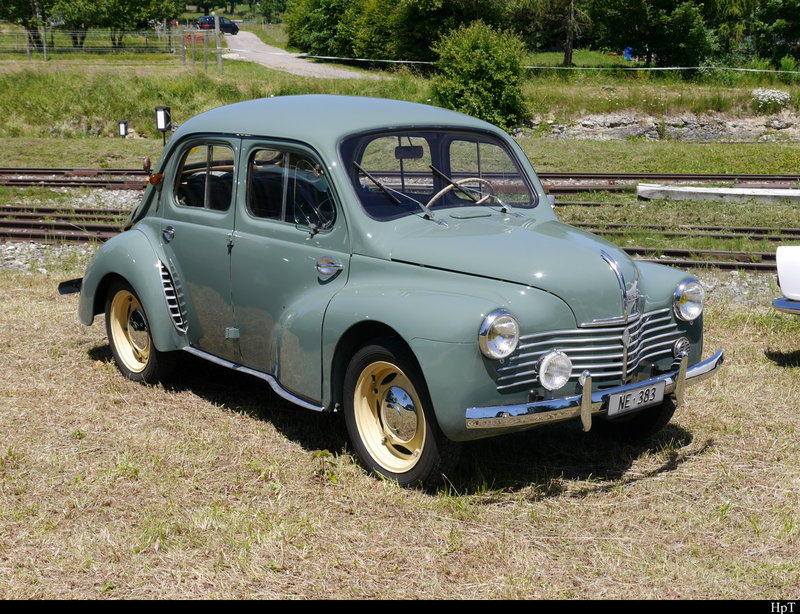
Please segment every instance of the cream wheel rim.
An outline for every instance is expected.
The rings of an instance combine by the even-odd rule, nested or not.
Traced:
[[[370,364],[361,372],[355,387],[354,398],[355,420],[360,438],[372,458],[385,470],[398,474],[411,470],[419,461],[426,439],[426,426],[422,405],[411,381],[400,368],[389,362],[378,361]]]
[[[147,365],[151,350],[151,341],[147,322],[140,302],[132,293],[126,290],[121,290],[113,296],[110,312],[110,326],[113,343],[120,359],[126,368],[133,373],[141,373]]]

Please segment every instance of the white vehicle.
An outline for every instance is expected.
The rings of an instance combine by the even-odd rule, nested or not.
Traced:
[[[776,255],[778,274],[778,283],[784,297],[773,300],[773,307],[783,312],[800,315],[800,246],[779,246],[776,251]]]

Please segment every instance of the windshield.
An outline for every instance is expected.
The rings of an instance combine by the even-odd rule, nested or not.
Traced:
[[[501,140],[490,134],[439,130],[407,130],[359,135],[346,139],[342,145],[342,154],[353,185],[367,214],[377,220],[389,220],[414,213],[428,215],[440,209],[467,206],[487,206],[504,210],[535,207],[538,203],[537,195],[512,154]]]

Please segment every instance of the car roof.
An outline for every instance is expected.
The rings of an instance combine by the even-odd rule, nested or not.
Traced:
[[[176,143],[189,133],[218,133],[261,136],[300,140],[324,149],[335,147],[341,139],[347,135],[381,129],[420,127],[467,128],[490,131],[503,134],[501,130],[483,121],[463,114],[433,106],[389,99],[327,95],[302,95],[257,99],[224,106],[200,114],[183,123],[175,133],[171,140]]]

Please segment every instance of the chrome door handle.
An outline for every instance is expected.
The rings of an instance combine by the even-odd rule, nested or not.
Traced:
[[[175,233],[175,229],[171,225],[162,229],[162,234],[164,241],[168,243],[174,239]]]
[[[329,257],[323,257],[317,260],[315,267],[318,272],[323,275],[329,276],[333,275],[344,268],[344,265]]]

